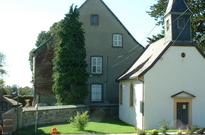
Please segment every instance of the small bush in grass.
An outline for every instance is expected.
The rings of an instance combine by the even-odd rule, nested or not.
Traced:
[[[177,132],[178,135],[181,135],[183,131],[182,129],[181,131],[180,127]]]
[[[163,135],[164,135],[168,134],[166,133],[168,129],[169,131],[169,128],[170,122],[167,122],[164,118],[163,120],[159,122],[160,128],[159,127],[160,133],[161,131]]]
[[[146,131],[144,130],[142,130],[136,127],[133,128],[136,130],[137,130],[137,134],[140,135],[146,135]]]
[[[192,125],[186,125],[186,133],[187,135],[191,135],[196,131],[196,127]]]
[[[146,135],[146,131],[144,130],[138,129],[137,132],[138,135]]]
[[[147,132],[149,133],[147,134],[152,135],[158,135],[158,130],[154,129]]]
[[[204,134],[204,130],[205,131],[203,128],[201,128],[196,131],[198,135],[199,134]]]
[[[71,117],[70,119],[70,123],[71,125],[79,130],[85,130],[83,129],[87,126],[89,119],[88,111],[83,112],[85,113],[81,113],[77,112],[77,115],[75,117]]]

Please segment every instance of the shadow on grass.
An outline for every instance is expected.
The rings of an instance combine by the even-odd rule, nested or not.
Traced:
[[[97,122],[111,124],[125,126],[132,126],[122,121],[118,118],[109,117],[105,118],[99,118],[99,119],[95,117],[93,119],[92,116],[90,121],[93,122]],[[98,121],[95,120],[98,119]]]
[[[38,135],[45,134],[45,132],[43,130],[39,129],[38,128],[36,132],[38,133],[35,133],[35,127],[33,126],[29,126],[31,127],[26,127],[22,128],[19,130],[14,132],[13,135]]]
[[[96,131],[90,130],[84,130],[85,133],[84,134],[86,133],[91,134],[106,134],[103,132]]]

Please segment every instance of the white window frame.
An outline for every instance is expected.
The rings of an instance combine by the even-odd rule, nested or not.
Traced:
[[[113,47],[122,47],[122,37],[123,39],[122,35],[123,34],[113,34]]]
[[[102,57],[92,57],[91,60],[91,73],[94,74],[102,74]]]
[[[95,84],[91,85],[91,101],[94,102],[101,102],[102,100],[102,85],[98,84]]]

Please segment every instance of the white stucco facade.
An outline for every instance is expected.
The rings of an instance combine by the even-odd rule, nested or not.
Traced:
[[[122,96],[123,96],[122,100],[123,100],[121,105],[120,103],[119,111],[119,115],[120,119],[127,123],[137,127],[142,128],[143,124],[142,125],[143,119],[143,117],[141,111],[141,103],[140,103],[143,99],[143,83],[140,81],[135,80],[131,80],[129,81],[124,81],[119,84],[122,85]],[[133,89],[133,99],[134,103],[133,106],[130,106],[130,89],[132,83]]]
[[[170,128],[176,128],[176,109],[176,104],[179,102],[188,102],[188,124],[195,125],[198,127],[204,127],[205,123],[205,111],[204,107],[202,107],[205,103],[204,97],[205,95],[205,71],[204,73],[205,65],[205,59],[194,46],[170,46],[166,52],[162,56],[155,64],[155,65],[148,70],[144,75],[144,81],[142,82],[136,79],[134,80],[129,79],[119,82],[123,87],[123,103],[120,107],[120,119],[132,125],[142,129],[159,129],[159,122],[163,119],[171,123]],[[130,84],[133,84],[135,93],[134,107],[129,107],[129,88]],[[144,118],[140,110],[139,105],[140,101],[144,101]],[[175,97],[172,96],[183,91],[187,92],[188,94],[181,93]],[[180,56],[184,52],[185,57]],[[189,94],[194,95],[190,96]]]

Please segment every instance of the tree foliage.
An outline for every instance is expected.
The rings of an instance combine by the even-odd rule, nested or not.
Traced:
[[[74,9],[72,5],[68,14],[67,13],[62,21],[62,23],[61,28],[58,33],[59,39],[60,37],[60,41],[55,47],[55,54],[53,62],[54,67],[53,68],[54,71],[53,76],[54,85],[53,86],[53,90],[56,95],[57,100],[59,104],[63,105],[70,104],[81,104],[87,96],[88,94],[87,88],[87,84],[86,83],[89,75],[88,74],[86,70],[87,66],[87,64],[85,60],[86,56],[86,53],[84,40],[84,31],[82,28],[82,23],[78,21],[79,17],[79,12],[76,6]]]
[[[27,86],[25,87],[19,87],[19,95],[32,95],[31,88]]]
[[[2,78],[5,73],[6,75],[6,70],[4,69],[5,63],[5,55],[4,54],[0,52],[0,96],[3,90],[3,86],[4,88],[5,82],[3,78]]]
[[[27,86],[25,87],[18,87],[19,93],[19,95],[32,95],[31,88]],[[11,95],[13,90],[13,87],[12,87],[8,85],[6,87],[5,85],[2,89],[3,93],[3,95]]]
[[[38,47],[43,44],[46,40],[48,40],[50,36],[49,32],[43,31],[41,31],[38,35],[35,45],[37,46],[35,47]],[[29,57],[30,67],[31,71],[33,71],[33,59],[34,55],[33,52],[35,49],[34,47],[29,53]]]
[[[50,35],[49,33],[45,31],[41,31],[39,34],[35,45],[38,47],[48,39],[49,39]]]
[[[193,41],[195,41],[203,51],[205,48],[205,9],[205,1],[203,0],[185,0],[185,1],[192,12],[191,25],[192,31],[192,35]],[[152,5],[150,8],[151,11],[146,12],[157,21],[156,25],[161,25],[164,30],[164,13],[165,13],[168,2],[168,0],[158,0],[157,4]],[[160,36],[155,36],[157,37],[156,40],[154,36],[153,38],[148,38],[148,42],[151,43],[154,41],[155,41],[162,37],[164,37],[160,35],[164,35],[164,32],[160,33],[162,34],[159,34]]]
[[[0,52],[0,74],[1,78],[5,73],[6,75],[6,71],[3,67],[5,66],[5,55],[4,54]]]

